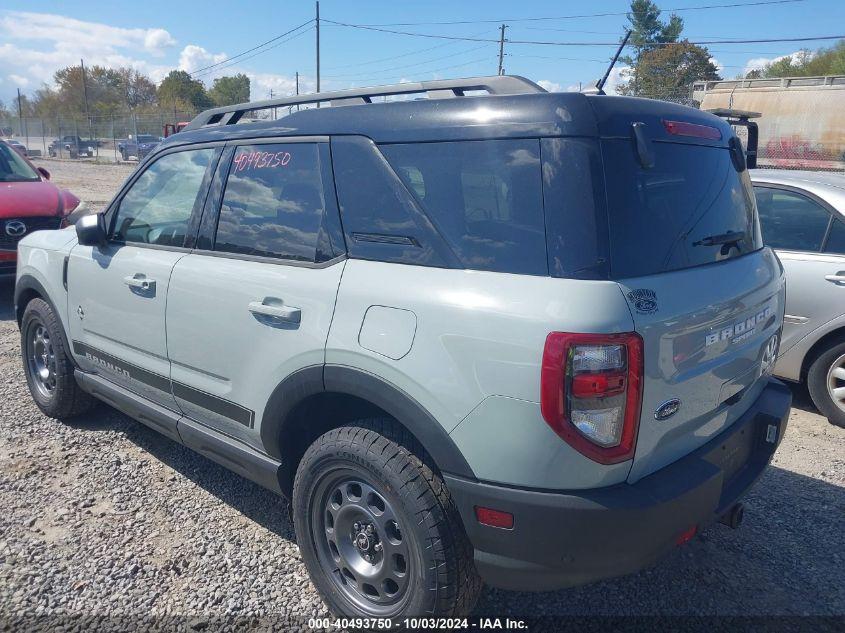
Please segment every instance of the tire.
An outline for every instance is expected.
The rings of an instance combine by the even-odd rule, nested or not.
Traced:
[[[39,297],[29,302],[25,309],[21,325],[21,353],[27,382],[31,395],[42,412],[49,417],[61,420],[72,418],[90,410],[96,402],[94,398],[82,390],[77,384],[73,373],[74,367],[64,343],[61,326],[51,306]]]
[[[845,428],[845,341],[833,345],[818,356],[810,366],[807,377],[808,390],[814,403],[823,415],[834,425]]]
[[[482,584],[473,564],[473,552],[454,504],[442,480],[425,461],[425,452],[412,436],[387,419],[369,419],[326,432],[308,448],[297,469],[293,491],[293,514],[298,544],[311,578],[327,606],[337,616],[399,619],[410,616],[460,617],[470,614],[478,598]]]
[[[124,162],[128,160],[128,157],[126,152],[124,151],[126,150],[122,150],[121,153],[121,157]]]

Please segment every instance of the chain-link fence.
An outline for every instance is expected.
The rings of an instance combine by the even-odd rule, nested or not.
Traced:
[[[703,110],[722,109],[738,110],[754,114],[750,119],[758,124],[759,132],[757,168],[803,169],[845,172],[845,76],[838,76],[747,79],[696,82],[692,87],[691,95]],[[737,127],[737,133],[744,142],[746,138],[744,128]]]
[[[149,153],[179,122],[190,121],[196,113],[169,110],[156,113],[101,115],[87,117],[83,115],[44,117],[0,117],[0,137],[14,139],[24,144],[30,156],[70,159],[92,159],[110,162],[137,160]]]

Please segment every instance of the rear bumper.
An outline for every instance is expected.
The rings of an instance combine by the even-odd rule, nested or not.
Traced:
[[[688,456],[634,483],[599,489],[565,492],[543,492],[505,487],[444,475],[475,550],[475,564],[483,579],[490,585],[513,590],[552,590],[634,572],[656,561],[676,544],[678,537],[693,526],[702,527],[718,519],[739,500],[763,473],[785,433],[792,396],[786,385],[772,379],[746,413],[727,430]],[[489,507],[514,514],[514,529],[507,530],[480,525],[475,518],[475,506]]]

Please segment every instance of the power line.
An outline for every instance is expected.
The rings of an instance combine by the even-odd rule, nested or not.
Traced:
[[[544,17],[520,18],[508,18],[476,20],[417,22],[370,24],[362,25],[372,27],[440,25],[453,25],[506,22],[524,22],[590,18],[597,17],[624,16],[633,12],[624,10],[623,12],[611,12]],[[755,7],[753,6],[788,4],[807,1],[805,0],[760,0],[752,2],[718,4],[664,9],[660,12],[670,12],[704,10],[726,8]]]
[[[386,68],[373,70],[367,73],[354,73],[334,75],[325,75],[326,78],[352,78],[359,77],[363,74],[370,74],[384,72],[389,72],[427,64],[445,59],[453,58],[453,56],[467,54],[488,47],[487,43],[464,50],[455,52],[449,55],[441,56],[419,62]]]
[[[219,71],[238,66],[248,60],[265,53],[310,32],[316,27],[311,26],[306,29],[272,45],[249,56],[222,67],[207,70],[203,73],[198,78],[206,77],[210,75],[214,72]],[[199,71],[195,71],[190,75],[195,76]]]
[[[385,62],[423,53],[457,44],[457,42],[445,42],[432,46],[396,55],[363,62],[351,63],[327,67],[325,69],[332,70],[353,67],[357,67]],[[490,31],[485,30],[471,35],[468,37],[477,37]],[[323,22],[329,22],[329,21],[323,18]],[[331,24],[331,26],[340,26],[336,24]]]
[[[403,31],[325,20],[334,24],[347,27],[417,37],[462,41],[489,42],[499,43],[499,39],[480,38],[474,37],[419,33]],[[688,42],[695,45],[726,44],[799,42],[829,40],[845,38],[845,35],[834,35],[830,36],[821,36],[782,38],[748,39],[715,40]],[[618,46],[619,42],[563,42],[508,39],[508,44],[565,46]],[[648,46],[671,46],[679,42],[670,42],[668,43],[649,43]],[[636,44],[628,44],[627,46],[636,46]]]
[[[435,74],[443,71],[489,61],[489,57],[485,57],[466,62],[438,68],[434,69],[425,69],[418,72]],[[403,75],[395,75],[393,76],[382,76],[363,78],[352,80],[352,83],[371,81],[386,81],[403,78]]]
[[[284,33],[274,37],[254,47],[237,54],[219,62],[210,65],[196,70],[191,73],[191,75],[214,68],[221,65],[241,57],[253,51],[255,51],[290,34],[309,24],[315,20],[311,19],[302,24]]]

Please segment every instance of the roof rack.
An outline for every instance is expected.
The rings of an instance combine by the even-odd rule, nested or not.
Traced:
[[[256,111],[295,105],[328,102],[333,106],[359,105],[372,103],[373,98],[407,94],[425,93],[429,99],[449,98],[463,96],[470,91],[485,91],[492,95],[510,95],[546,92],[541,86],[523,77],[517,76],[491,76],[460,79],[438,80],[405,83],[365,88],[290,96],[281,98],[232,105],[207,110],[197,115],[184,130],[186,131],[212,125],[225,125],[236,124],[245,113]]]

